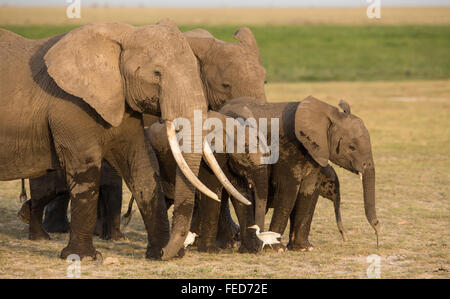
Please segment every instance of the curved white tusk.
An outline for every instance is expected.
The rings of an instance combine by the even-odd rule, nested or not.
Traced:
[[[181,149],[180,149],[176,135],[174,126],[171,121],[166,121],[166,128],[169,144],[174,158],[178,166],[189,182],[196,188],[201,192],[207,196],[215,200],[220,202],[218,196],[203,184],[195,175],[189,167],[181,153]]]
[[[359,176],[361,181],[363,180],[362,174],[363,173],[359,172]]]
[[[251,205],[251,202],[249,201],[243,196],[235,188],[228,179],[221,169],[216,159],[215,158],[211,148],[207,140],[205,138],[203,149],[204,155],[207,162],[209,166],[224,187],[229,193],[232,196],[242,203],[246,205]]]

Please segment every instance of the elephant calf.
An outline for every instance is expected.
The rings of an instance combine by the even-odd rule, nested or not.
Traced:
[[[379,225],[375,209],[375,169],[372,154],[369,134],[362,120],[351,113],[349,105],[342,101],[339,105],[343,111],[310,96],[300,102],[278,103],[266,103],[248,98],[235,99],[226,103],[220,111],[243,119],[254,118],[258,121],[261,117],[267,119],[268,128],[272,128],[271,123],[274,119],[279,121],[279,132],[272,132],[268,131],[268,135],[279,134],[279,158],[277,162],[269,166],[269,190],[266,204],[264,196],[256,199],[259,203],[255,202],[255,215],[256,223],[261,227],[267,207],[273,207],[274,211],[269,230],[278,233],[283,234],[288,221],[291,216],[291,229],[288,247],[293,250],[311,250],[312,246],[308,239],[310,228],[322,181],[321,177],[329,171],[328,160],[356,174],[362,174],[362,179],[364,194],[364,205],[367,219],[377,235],[379,231]],[[341,231],[340,214],[336,214],[338,225]],[[338,206],[340,199],[336,200]]]

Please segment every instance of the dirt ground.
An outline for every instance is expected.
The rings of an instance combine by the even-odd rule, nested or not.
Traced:
[[[133,24],[152,24],[164,17],[169,17],[179,24],[207,24],[211,25],[226,24],[238,25],[242,24],[253,25],[336,24],[450,24],[450,7],[381,7],[381,19],[369,19],[366,14],[366,7],[348,8],[163,8],[141,7],[81,7],[81,19],[67,19],[66,14],[66,7],[16,7],[0,6],[0,24],[5,25],[67,24],[82,24],[90,22],[125,22]]]
[[[267,84],[267,97],[273,101],[299,100],[311,94],[334,105],[342,98],[349,102],[354,113],[363,119],[370,132],[377,174],[377,212],[382,228],[379,248],[376,247],[375,237],[364,216],[361,184],[358,176],[336,167],[341,183],[343,220],[349,239],[345,244],[341,239],[335,224],[332,203],[320,198],[312,226],[310,241],[316,246],[313,252],[288,252],[280,254],[268,251],[256,255],[237,253],[237,248],[216,254],[199,253],[195,248],[189,248],[184,258],[165,262],[145,260],[146,236],[142,222],[137,211],[129,226],[124,231],[129,240],[115,243],[95,239],[95,245],[103,254],[105,263],[101,265],[91,261],[81,261],[81,278],[367,278],[367,270],[371,263],[366,260],[369,255],[375,254],[380,257],[380,272],[382,278],[450,278],[450,196],[450,80],[440,81],[389,82],[346,82]],[[0,278],[65,278],[69,263],[56,257],[67,242],[68,235],[52,234],[52,240],[36,242],[27,240],[27,227],[15,216],[20,204],[18,200],[20,181],[0,182]],[[125,190],[124,210],[129,198],[129,191]],[[286,232],[281,241],[287,242]],[[270,212],[265,223],[270,222]]]

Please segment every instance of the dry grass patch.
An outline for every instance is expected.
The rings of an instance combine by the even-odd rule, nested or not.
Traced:
[[[335,278],[365,278],[368,265],[365,258],[372,253],[381,256],[381,277],[386,278],[450,278],[449,230],[450,224],[450,81],[437,81],[350,83],[314,83],[268,84],[267,89],[268,98],[276,101],[301,99],[310,94],[336,105],[341,97],[349,102],[353,112],[364,120],[371,134],[375,162],[377,170],[377,213],[382,226],[380,247],[376,248],[374,235],[364,216],[361,184],[358,177],[337,167],[342,187],[342,211],[344,223],[349,239],[346,243],[342,242],[335,224],[332,203],[320,198],[312,226],[310,241],[317,247],[310,253],[290,252],[279,254],[269,251],[256,255],[237,253],[235,249],[213,254],[200,253],[194,248],[189,249],[185,258],[166,262],[145,260],[146,236],[142,221],[137,213],[125,233],[130,241],[114,243],[95,239],[95,245],[103,254],[104,258],[112,258],[113,263],[106,265],[98,265],[93,262],[82,262],[82,278],[118,277],[123,278]],[[27,240],[26,226],[17,219],[16,212],[20,206],[18,200],[20,181],[0,182],[0,277],[65,278],[67,262],[56,258],[69,236],[53,234],[51,241],[33,242]],[[125,191],[124,209],[130,194]],[[270,211],[265,224],[270,222]],[[288,240],[285,233],[282,240]]]
[[[141,7],[86,7],[82,6],[80,19],[67,19],[66,14],[66,7],[15,7],[1,6],[0,11],[0,24],[7,25],[68,24],[83,24],[91,22],[125,22],[135,24],[151,24],[165,17],[170,17],[179,24],[190,24],[213,25],[225,24],[272,25],[325,24],[450,24],[450,7],[382,7],[381,14],[381,19],[369,19],[366,15],[366,7],[348,8],[163,8]]]

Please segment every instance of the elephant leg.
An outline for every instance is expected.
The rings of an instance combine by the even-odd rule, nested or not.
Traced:
[[[255,224],[254,210],[253,206],[247,206],[241,203],[232,197],[231,196],[231,200],[233,205],[239,222],[240,230],[240,239],[241,243],[239,249],[239,253],[256,253],[260,251],[262,247],[262,243],[256,236],[254,229],[249,229],[248,227]],[[237,184],[233,183],[241,194],[252,194],[248,190]],[[250,195],[251,200],[253,200],[251,197]]]
[[[147,231],[148,243],[146,258],[159,259],[162,257],[162,250],[169,240],[169,235],[170,231],[166,205],[164,195],[162,191],[158,162],[155,154],[149,142],[146,142],[143,129],[141,122],[131,117],[126,124],[123,124],[122,130],[115,143],[111,145],[111,150],[106,153],[105,159],[118,171],[130,190],[137,204]]]
[[[311,193],[307,194],[301,193],[298,195],[295,213],[294,232],[294,236],[292,241],[291,239],[288,245],[289,250],[310,251],[313,249],[313,245],[308,240],[311,224],[313,217],[319,194],[319,190],[317,189]]]
[[[91,257],[95,259],[101,254],[93,247],[93,233],[95,224],[97,217],[97,202],[99,190],[100,172],[101,159],[93,159],[82,167],[77,165],[76,167],[66,164],[66,178],[67,182],[70,187],[71,203],[71,216],[70,237],[68,245],[62,251],[60,257],[66,259],[69,255],[74,254],[78,255],[81,259],[85,257]]]
[[[67,187],[66,180],[61,170],[50,173],[45,176],[45,181],[39,182],[34,179],[30,180],[30,189],[35,190],[41,188],[48,188],[48,193],[55,194],[55,200],[52,200],[45,208],[45,218],[44,216],[43,226],[46,231],[53,233],[66,233],[70,231],[70,226],[67,215],[68,206],[70,199],[70,195]]]
[[[70,199],[70,194],[67,192],[65,192],[55,197],[57,198],[46,205],[45,210],[45,214],[43,224],[44,229],[48,232],[53,233],[65,233],[69,232],[70,228],[70,224],[67,216],[67,212]]]
[[[274,196],[274,209],[272,219],[270,225],[269,231],[277,232],[278,233],[283,234],[287,224],[290,215],[292,211],[295,204],[299,188],[299,183],[294,179],[284,177],[278,181],[284,181],[282,185],[277,184]]]
[[[288,221],[295,204],[297,196],[298,191],[300,186],[299,182],[294,178],[286,176],[281,176],[276,178],[277,181],[273,196],[273,205],[274,207],[272,219],[270,224],[269,231],[277,232],[283,235]],[[274,244],[273,249],[276,251],[285,251],[286,247],[280,243],[278,244]]]
[[[97,214],[97,218],[94,230],[94,235],[98,236],[103,239],[106,239],[103,237],[104,238],[100,237],[106,235],[111,235],[106,230],[108,229],[106,223],[106,215],[107,213],[106,200],[103,195],[102,189],[100,186],[99,193],[98,201]]]
[[[217,236],[216,240],[217,244],[220,248],[233,248],[239,236],[239,231],[240,231],[239,227],[233,220],[230,211],[228,196],[224,198],[224,193],[222,193],[221,207],[220,210],[219,223]]]
[[[101,239],[118,241],[125,238],[125,237],[120,230],[120,222],[122,202],[122,179],[110,164],[105,160],[103,160],[101,173],[99,198],[100,218],[96,221],[101,224],[102,228],[100,236]]]
[[[200,222],[200,228],[201,234],[199,234],[199,245],[198,250],[204,252],[216,252],[220,249],[216,245],[216,238],[217,234],[221,203],[212,200],[202,193],[198,192],[198,213],[201,219]],[[203,163],[199,172],[199,179],[211,190],[217,194],[221,193],[222,186],[218,180]]]
[[[46,232],[42,226],[42,220],[44,209],[46,204],[54,198],[50,196],[46,196],[37,200],[31,199],[30,221],[29,226],[29,240],[49,240],[50,238],[49,234]]]
[[[202,214],[201,219],[201,234],[199,237],[199,245],[198,250],[204,252],[216,252],[220,249],[216,245],[216,238],[218,230],[218,221],[220,213],[220,203],[212,200],[205,195],[200,193],[199,198],[199,212]]]
[[[289,243],[293,243],[295,236],[295,228],[296,214],[297,200],[296,203],[294,206],[292,211],[290,215],[290,221],[289,238]]]
[[[44,229],[42,224],[42,220],[44,209],[46,205],[54,201],[57,196],[56,184],[58,179],[56,172],[52,172],[38,178],[30,179],[30,191],[31,199],[29,207],[30,207],[29,232],[29,239],[31,240],[50,239],[49,235]]]

